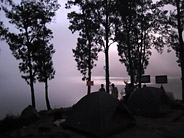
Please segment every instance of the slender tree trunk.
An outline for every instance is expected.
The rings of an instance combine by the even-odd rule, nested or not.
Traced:
[[[31,94],[32,106],[36,109],[35,97],[34,90],[34,82],[33,69],[31,59],[30,45],[31,46],[30,44],[28,32],[28,28],[25,28],[27,41],[28,56],[28,61],[29,73],[30,85],[29,83],[31,90]]]
[[[184,103],[184,66],[183,68],[184,64],[182,62],[181,67],[181,73],[182,79],[181,77],[182,85],[182,100]]]
[[[143,28],[144,24],[143,26],[144,21],[142,21],[141,24],[141,41],[139,47],[139,64],[138,75],[138,79],[139,85],[138,85],[140,89],[141,87],[141,80],[143,67],[142,66],[142,60],[143,52],[142,54],[143,50],[143,46],[144,36],[143,37],[144,33],[144,29]],[[142,5],[142,7],[141,10],[142,8],[141,14],[142,12],[142,16],[144,16],[143,12],[144,10]],[[142,20],[144,20],[143,18]],[[144,0],[143,1],[144,3]]]
[[[129,60],[130,72],[130,76],[131,86],[134,86],[135,80],[135,78],[133,66],[131,54],[131,47],[128,41],[128,56]],[[128,39],[129,41],[129,37],[128,35]]]
[[[88,81],[91,81],[91,41],[88,39],[89,42],[89,51],[88,51],[89,59],[88,59]],[[91,93],[91,86],[88,86],[88,94],[90,94]],[[88,37],[89,38],[89,37]]]
[[[126,30],[127,30],[126,34],[127,32],[127,37],[128,51],[128,56],[130,71],[130,79],[131,83],[130,81],[131,85],[132,86],[134,87],[135,79],[135,77],[133,65],[131,53],[132,47],[131,49],[130,38],[130,27],[127,26],[128,22],[126,25]]]
[[[31,93],[32,105],[35,109],[36,108],[35,99],[34,89],[34,85],[33,78],[30,78],[30,83]]]
[[[106,37],[105,35],[106,39],[105,37],[106,41],[105,52],[105,56],[106,70],[106,92],[109,93],[110,93],[109,90],[109,86],[110,82],[109,77],[109,17],[108,8],[108,4],[107,0],[106,1],[105,9],[106,7],[105,11],[106,9],[106,18],[105,31],[106,35],[105,33]]]
[[[47,110],[51,110],[51,108],[48,96],[48,80],[46,78],[45,85],[45,96],[46,102]]]
[[[92,69],[88,68],[88,81],[91,81],[91,70]],[[91,86],[88,86],[88,90],[87,94],[89,95],[91,92]]]
[[[30,79],[30,85],[29,83],[31,90],[31,95],[32,105],[35,109],[36,107],[35,100],[34,87],[34,82],[33,71],[32,67],[30,54],[29,50],[29,46],[28,48],[28,57],[29,67],[29,71],[30,77],[29,75]]]
[[[143,39],[141,37],[141,42],[140,47],[141,45],[139,53],[139,64],[138,77],[139,84],[139,88],[141,88],[141,83],[142,69],[142,49],[143,45],[142,47],[143,43],[142,44]]]
[[[143,42],[144,51],[143,48],[141,53],[142,53],[141,61],[141,65],[140,74],[141,74],[139,80],[139,88],[143,87],[142,86],[141,82],[141,78],[144,73],[144,68],[143,68],[145,61],[146,56],[145,58],[146,49],[146,45],[144,39],[145,41],[144,37],[143,40],[144,44]]]
[[[183,68],[184,64],[181,64],[182,68],[181,66],[181,73],[182,79],[181,77],[182,85],[182,100],[184,103],[184,66]]]
[[[108,49],[110,48],[106,47],[105,52],[105,56],[106,70],[106,92],[109,93],[110,93],[109,90],[109,86],[110,82],[109,77],[109,55],[108,51],[110,51]]]
[[[84,27],[86,33],[88,44],[89,49],[88,50],[88,81],[91,81],[91,73],[92,75],[91,71],[92,69],[91,62],[91,50],[92,46],[91,43],[91,39],[89,35],[88,26],[87,20],[88,19],[84,18],[85,25],[85,29]],[[91,86],[88,86],[87,94],[89,95],[91,92]],[[84,10],[82,11],[85,16],[85,11]]]
[[[179,55],[181,67],[181,73],[182,79],[181,77],[182,81],[182,100],[184,103],[184,54],[183,56],[184,52],[184,44],[182,36],[182,32],[181,21],[181,16],[180,9],[181,11],[180,6],[180,0],[176,0],[177,8],[177,17],[178,27],[179,41],[180,50],[179,53],[180,57]]]
[[[85,26],[84,30],[85,30],[87,38],[88,44],[88,49],[89,47],[88,52],[88,64],[87,62],[88,66],[88,81],[91,81],[91,73],[92,75],[91,69],[92,71],[91,60],[92,60],[91,57],[91,47],[92,49],[91,40],[92,42],[90,35],[89,36],[88,23],[86,17],[86,15],[84,19]],[[91,92],[91,86],[88,86],[87,94],[89,95]],[[85,15],[86,14],[84,9],[82,9],[83,15]]]

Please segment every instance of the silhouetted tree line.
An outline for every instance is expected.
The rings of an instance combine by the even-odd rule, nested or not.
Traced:
[[[49,111],[51,108],[48,96],[48,80],[53,79],[54,77],[55,71],[53,67],[52,56],[55,51],[50,41],[53,37],[52,31],[46,26],[51,22],[53,17],[55,16],[55,12],[58,10],[60,6],[56,0],[26,1],[22,0],[20,4],[16,5],[12,1],[7,9],[4,5],[2,8],[5,13],[6,17],[9,19],[9,23],[14,25],[18,32],[11,32],[10,28],[5,28],[2,23],[1,31],[4,36],[3,37],[8,44],[12,53],[17,60],[20,60],[19,67],[21,74],[22,72],[22,77],[27,83],[30,86],[31,92],[32,105],[35,109],[36,105],[35,100],[34,84],[37,80],[45,83],[45,96],[47,108]]]
[[[109,75],[109,48],[113,43],[117,43],[118,54],[120,57],[120,62],[124,64],[130,77],[132,88],[136,83],[141,87],[140,79],[148,65],[152,47],[158,50],[161,54],[165,45],[176,51],[176,55],[178,58],[178,63],[181,68],[182,80],[182,98],[184,101],[184,46],[183,42],[184,18],[184,0],[159,0],[154,3],[152,0],[68,0],[66,4],[66,9],[70,9],[74,6],[78,6],[78,10],[68,13],[68,18],[70,22],[69,29],[73,32],[79,32],[79,36],[77,40],[77,46],[73,51],[77,66],[83,76],[82,80],[91,81],[92,70],[96,65],[95,63],[98,59],[98,53],[102,51],[105,53],[105,68],[106,90],[109,94]],[[48,110],[51,109],[48,96],[48,80],[53,79],[54,77],[55,71],[53,67],[52,56],[55,51],[50,41],[53,37],[52,31],[47,26],[51,21],[59,7],[57,0],[32,0],[26,1],[22,0],[19,5],[14,4],[11,0],[6,0],[9,2],[10,8],[6,8],[4,5],[2,8],[10,22],[12,24],[18,29],[18,33],[13,33],[0,22],[0,30],[1,38],[6,40],[12,52],[16,59],[21,61],[19,65],[20,72],[22,72],[22,77],[27,83],[31,89],[32,104],[35,108],[34,84],[37,80],[45,83],[45,97]],[[167,11],[164,7],[170,4],[173,8]],[[91,87],[88,85],[88,95],[91,91]]]
[[[162,23],[166,29],[162,30],[161,35],[162,33],[165,40],[165,45],[172,48],[176,53],[176,57],[178,58],[177,62],[179,67],[181,68],[181,72],[182,88],[182,99],[184,102],[184,1],[182,0],[160,0],[162,1],[158,2],[160,6],[171,5],[174,9],[169,12],[167,16],[165,16],[165,22]]]
[[[76,49],[73,49],[74,56],[77,63],[78,68],[84,76],[83,80],[90,81],[92,72],[91,70],[95,65],[94,63],[97,58],[98,52],[103,51],[105,55],[106,89],[109,94],[109,48],[112,44],[116,42],[117,44],[118,53],[120,57],[120,62],[124,64],[130,77],[132,87],[138,83],[141,88],[141,77],[144,73],[149,63],[149,59],[151,55],[151,50],[153,46],[158,52],[162,53],[164,46],[168,46],[173,48],[176,52],[176,56],[178,57],[178,63],[181,68],[182,76],[182,98],[184,101],[184,59],[183,55],[184,49],[183,39],[184,19],[184,0],[159,0],[154,3],[152,0],[68,0],[66,4],[66,8],[69,9],[73,6],[78,6],[79,10],[68,13],[68,19],[70,20],[70,24],[69,28],[73,33],[77,31],[79,32],[79,36],[77,45]],[[173,9],[166,10],[165,6],[171,5]],[[90,88],[88,88],[88,93],[90,93]],[[92,50],[92,48],[97,50]]]

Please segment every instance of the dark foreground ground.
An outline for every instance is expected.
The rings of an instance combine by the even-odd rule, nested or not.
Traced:
[[[182,104],[183,108],[173,109],[168,114],[163,117],[155,118],[151,118],[140,116],[135,116],[136,120],[136,125],[123,130],[117,132],[107,137],[108,138],[184,138],[184,109]],[[54,118],[56,111],[60,110],[64,110],[62,109],[56,109],[48,112],[44,111],[40,112],[40,119],[26,126],[18,126],[16,128],[8,129],[3,130],[1,127],[0,134],[0,138],[93,138],[93,136],[80,132],[62,127],[62,126],[57,127],[53,122],[54,122]],[[64,109],[65,115],[64,115],[66,118],[71,109]],[[1,126],[1,121],[0,124]]]

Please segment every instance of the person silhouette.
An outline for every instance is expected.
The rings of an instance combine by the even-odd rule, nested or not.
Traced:
[[[127,102],[129,97],[131,94],[131,93],[134,89],[132,84],[128,83],[126,83],[125,88],[125,94],[127,94],[123,97],[126,104],[126,102]]]
[[[118,98],[118,91],[117,86],[116,88],[114,84],[110,85],[112,86],[111,94],[116,98]]]
[[[99,92],[105,92],[104,84],[101,84],[101,89],[100,87]]]

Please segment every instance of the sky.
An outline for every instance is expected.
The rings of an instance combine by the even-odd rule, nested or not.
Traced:
[[[77,33],[72,34],[68,28],[69,24],[69,20],[67,18],[67,14],[70,10],[64,9],[66,0],[59,0],[61,7],[57,12],[56,16],[53,22],[48,27],[52,29],[54,36],[52,42],[54,46],[56,52],[53,56],[53,61],[56,72],[55,78],[49,82],[49,90],[52,91],[52,95],[50,97],[52,102],[54,102],[54,107],[64,106],[68,106],[75,102],[79,99],[86,94],[86,88],[85,83],[81,79],[82,77],[80,73],[77,69],[76,63],[74,59],[72,51],[76,46],[77,39],[78,35]],[[30,99],[30,88],[21,77],[21,74],[18,68],[19,61],[14,58],[8,46],[4,41],[0,41],[0,99],[0,111],[4,110],[4,114],[22,110],[26,105],[31,104]],[[167,53],[167,47],[162,54],[157,53],[156,50],[152,49],[152,55],[149,61],[149,64],[146,70],[145,74],[149,74],[153,77],[157,75],[167,75],[170,77],[181,77],[180,70],[176,62],[177,59],[174,51]],[[110,77],[128,77],[125,66],[119,62],[116,45],[115,44],[110,47],[109,58],[110,56]],[[105,64],[104,54],[102,51],[99,55],[98,61],[96,63],[97,66],[93,69],[93,76],[105,76],[104,66]],[[44,85],[36,84],[35,87],[36,95],[37,99],[36,103],[40,109],[45,109],[45,104],[43,107],[44,99],[39,98],[44,96],[43,89]],[[82,90],[85,91],[79,94],[73,93],[71,89],[78,90]],[[60,95],[58,96],[52,96],[53,95]],[[0,18],[4,19],[3,17]]]

